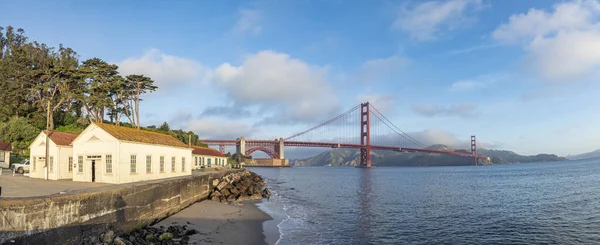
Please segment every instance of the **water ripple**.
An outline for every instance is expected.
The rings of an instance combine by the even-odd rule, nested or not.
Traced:
[[[280,224],[281,238],[278,244],[600,244],[600,193],[597,188],[600,184],[600,160],[477,167],[397,168],[356,169],[352,168],[320,168],[252,169],[265,177],[274,194],[273,202],[283,205],[285,214],[289,218]]]

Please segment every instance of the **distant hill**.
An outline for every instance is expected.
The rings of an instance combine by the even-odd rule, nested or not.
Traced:
[[[491,158],[492,163],[497,164],[517,163],[534,162],[559,161],[568,160],[564,157],[559,157],[553,154],[540,154],[528,156],[520,155],[514,152],[505,150],[498,150],[478,149],[478,154],[487,156]]]
[[[577,155],[570,155],[565,158],[568,158],[570,160],[578,160],[583,159],[596,158],[600,157],[600,149],[597,150],[592,152],[590,152]]]
[[[473,158],[441,154],[411,153],[388,151],[372,151],[371,156],[372,164],[378,166],[456,166],[473,165]],[[291,161],[291,165],[296,166],[357,166],[360,161],[359,149],[333,149],[309,158]],[[554,161],[567,160],[552,154],[541,154],[533,156],[522,156],[510,151],[478,149],[478,153],[489,157],[493,160],[490,162],[480,160],[479,164],[501,164],[523,162]],[[426,148],[430,149],[463,152],[467,152],[464,150],[455,150],[448,146],[442,145],[434,145]]]

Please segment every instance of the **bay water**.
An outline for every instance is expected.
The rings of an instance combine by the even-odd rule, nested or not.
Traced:
[[[273,193],[271,200],[262,202],[259,207],[275,219],[270,223],[280,235],[276,238],[267,234],[267,238],[277,245],[298,244],[600,244],[600,159],[588,160],[482,166],[438,167],[384,167],[367,169],[341,167],[250,168],[255,172],[263,176]]]

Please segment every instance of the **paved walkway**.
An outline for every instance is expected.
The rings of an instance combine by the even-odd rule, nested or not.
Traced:
[[[62,191],[67,192],[95,187],[109,186],[113,184],[84,182],[74,182],[71,180],[49,180],[30,178],[28,176],[24,176],[20,174],[16,174],[12,177],[12,170],[5,169],[0,176],[0,186],[2,189],[1,197],[27,197],[42,196],[54,194],[57,194]]]
[[[14,177],[12,170],[4,169],[0,177],[1,197],[8,198],[33,197],[57,194],[64,194],[86,192],[86,189],[95,188],[95,190],[117,188],[129,185],[139,185],[160,182],[168,179],[163,179],[121,184],[96,183],[88,182],[74,182],[70,179],[64,180],[48,180],[33,178],[16,173]],[[194,170],[192,175],[197,176],[206,175],[219,172],[214,171],[202,172]],[[179,177],[169,178],[170,179],[181,178],[185,178],[190,176]],[[106,187],[104,188],[97,188],[99,187]]]

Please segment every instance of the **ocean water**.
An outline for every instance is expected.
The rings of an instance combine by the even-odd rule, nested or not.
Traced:
[[[258,168],[251,169],[264,177],[273,194],[272,200],[261,203],[260,208],[271,215],[280,234],[277,245],[299,244],[600,244],[600,159],[589,160],[486,166],[403,168],[383,168],[365,169],[337,167]]]

